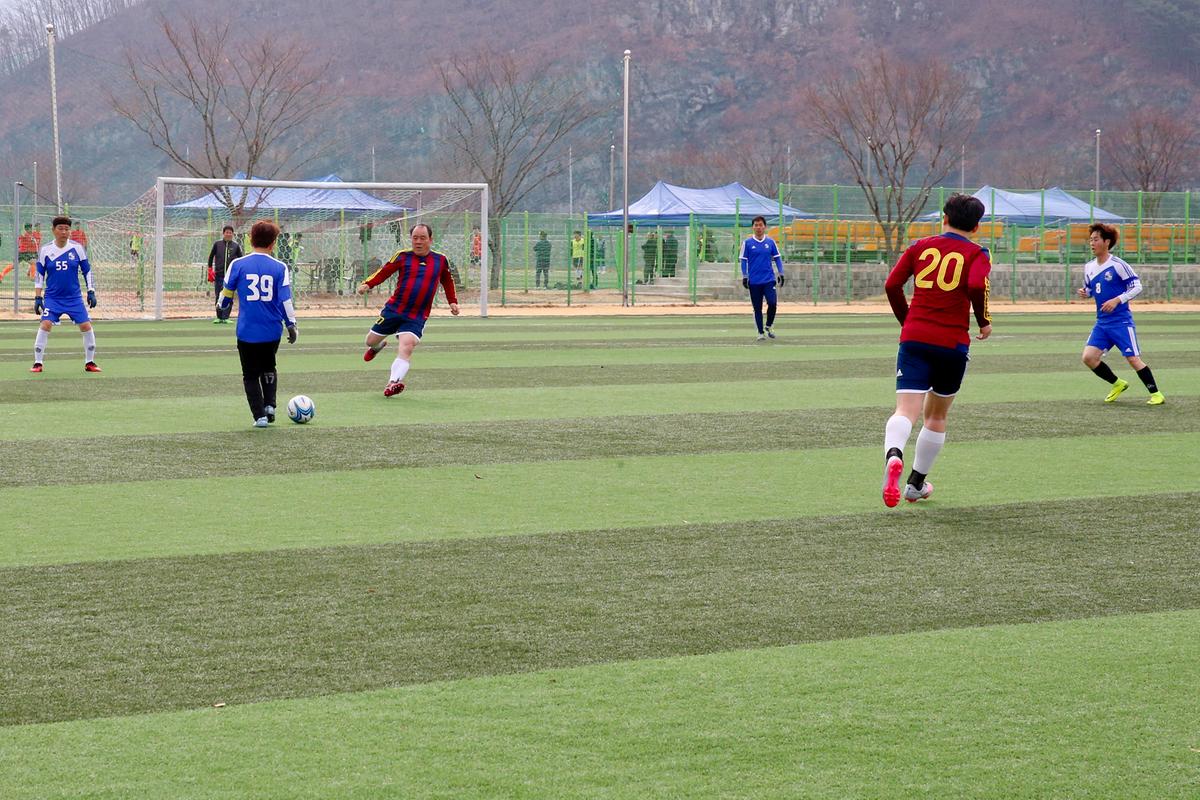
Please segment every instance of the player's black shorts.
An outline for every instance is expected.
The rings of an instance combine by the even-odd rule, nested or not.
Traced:
[[[969,360],[968,346],[961,345],[957,348],[948,348],[919,342],[909,341],[900,343],[897,359],[896,388],[897,393],[922,393],[930,391],[940,396],[951,397],[959,391]]]
[[[397,313],[390,308],[385,306],[371,329],[374,333],[384,336],[403,333],[409,333],[413,335],[419,340],[422,336],[425,320],[411,318]]]

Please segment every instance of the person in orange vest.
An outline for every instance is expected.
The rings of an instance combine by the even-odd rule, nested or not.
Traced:
[[[36,266],[36,256],[38,248],[32,229],[32,225],[26,222],[23,232],[18,237],[18,261],[22,263],[29,262],[29,278],[33,278],[34,273]]]
[[[88,244],[88,238],[86,232],[79,226],[82,224],[77,221],[69,236],[69,240],[79,243],[86,248]]]
[[[473,265],[479,265],[481,261],[482,247],[482,239],[480,231],[477,227],[471,234],[471,242],[470,263]]]

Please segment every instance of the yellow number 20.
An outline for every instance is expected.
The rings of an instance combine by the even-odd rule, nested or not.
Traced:
[[[936,248],[931,247],[924,250],[918,258],[918,262],[924,262],[928,257],[929,263],[916,274],[915,281],[915,286],[919,288],[933,288],[935,282],[927,276],[936,271],[936,284],[942,291],[952,291],[957,288],[961,280],[964,263],[964,256],[958,252],[952,252],[944,254]],[[947,276],[952,268],[952,275]]]

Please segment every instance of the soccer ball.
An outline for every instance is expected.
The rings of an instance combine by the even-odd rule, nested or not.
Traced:
[[[307,396],[303,395],[297,395],[288,402],[287,409],[289,418],[294,422],[299,424],[303,424],[312,420],[315,415],[315,404],[313,400]]]

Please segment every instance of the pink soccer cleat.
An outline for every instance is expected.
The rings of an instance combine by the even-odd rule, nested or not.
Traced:
[[[29,371],[32,373],[39,373],[43,372],[43,364],[39,362],[35,362],[32,366]]]
[[[882,494],[885,506],[890,508],[898,505],[901,494],[900,481],[903,470],[903,461],[900,457],[892,456],[886,460]]]
[[[84,368],[86,372],[97,373],[102,372],[101,368],[94,362],[91,361],[86,363]]]
[[[379,352],[387,346],[387,342],[385,339],[379,346],[378,348],[372,348],[368,347],[363,356],[364,362],[369,362],[373,360]]]

